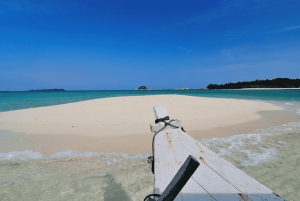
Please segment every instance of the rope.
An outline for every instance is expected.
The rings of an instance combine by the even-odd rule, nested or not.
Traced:
[[[169,121],[171,122],[167,122],[164,120],[160,121],[165,123],[165,124],[163,128],[162,128],[153,135],[152,146],[152,156],[148,157],[148,163],[151,163],[152,164],[152,168],[151,168],[153,175],[154,173],[154,140],[156,135],[165,128],[166,128],[167,125],[171,126],[175,128],[180,128],[171,124],[169,124],[173,121],[176,121],[173,119],[171,120]]]
[[[152,196],[156,197],[160,197],[162,195],[158,194],[151,194],[147,195],[144,199],[144,201],[146,201],[146,199]]]

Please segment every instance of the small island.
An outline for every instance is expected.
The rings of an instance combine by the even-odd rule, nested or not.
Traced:
[[[279,78],[278,78],[276,78],[271,80],[265,79],[267,80],[262,80],[248,81],[233,83],[219,84],[221,85],[215,84],[209,84],[207,87],[207,89],[243,89],[258,88],[256,89],[263,88],[299,88],[300,86],[300,79]]]
[[[147,90],[147,87],[145,86],[140,86],[140,87],[135,90]]]
[[[62,92],[66,91],[63,89],[59,89],[56,88],[52,89],[40,89],[28,90],[31,92]]]

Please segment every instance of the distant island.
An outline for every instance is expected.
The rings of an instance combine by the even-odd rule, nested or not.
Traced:
[[[135,90],[147,90],[147,87],[145,86],[138,86],[140,87]]]
[[[42,89],[28,90],[31,92],[62,92],[66,90],[62,89],[58,89],[54,88],[56,89]]]
[[[207,89],[237,89],[256,88],[299,88],[300,86],[300,79],[279,78],[278,78],[270,80],[267,79],[265,80],[259,80],[251,81],[245,82],[247,81],[242,82],[221,84],[220,85],[216,84],[209,84],[207,87]]]

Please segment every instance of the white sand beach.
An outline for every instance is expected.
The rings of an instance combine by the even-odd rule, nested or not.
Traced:
[[[152,136],[148,125],[155,120],[152,107],[157,105],[166,107],[171,118],[182,120],[182,125],[189,134],[196,139],[218,137],[223,137],[232,134],[238,134],[232,126],[243,125],[260,120],[264,111],[280,111],[284,108],[262,101],[215,98],[207,98],[177,95],[154,95],[152,96],[139,96],[106,98],[52,106],[20,110],[5,112],[0,113],[0,130],[5,130],[15,133],[21,133],[23,139],[27,144],[23,146],[34,151],[39,151],[46,155],[70,149],[80,151],[120,152],[123,153],[150,153]],[[225,132],[226,129],[231,132]],[[257,127],[262,126],[257,124]]]

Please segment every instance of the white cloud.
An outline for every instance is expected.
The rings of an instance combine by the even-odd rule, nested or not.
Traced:
[[[224,72],[230,73],[234,73],[241,72],[245,73],[252,72],[261,72],[265,71],[271,73],[272,71],[279,72],[294,72],[294,70],[298,68],[300,63],[287,60],[279,60],[275,61],[271,61],[259,62],[247,63],[233,64],[220,66],[206,67],[201,68],[197,69],[188,69],[184,72],[187,74],[208,73],[226,73]]]
[[[300,29],[300,25],[296,26],[285,27],[285,28],[273,31],[270,33],[274,33],[285,32],[290,31],[298,29]]]
[[[68,4],[58,3],[56,3],[52,1],[39,1],[17,0],[15,1],[7,1],[1,2],[0,0],[0,14],[8,13],[13,12],[20,13],[41,12],[45,12],[62,11],[66,12],[66,10],[63,10],[64,6],[68,6],[68,8],[72,7],[70,6],[76,4],[76,2]]]
[[[177,47],[177,49],[183,52],[191,52],[192,50],[192,49],[184,47]]]
[[[236,59],[235,58],[236,54],[241,53],[239,52],[243,51],[244,47],[234,47],[236,48],[226,49],[222,49],[220,53],[221,55],[226,57],[230,60]]]
[[[200,12],[198,15],[192,16],[183,20],[176,24],[178,26],[185,26],[193,24],[205,24],[209,23],[213,21],[224,21],[228,16],[230,21],[233,15],[237,17],[247,15],[253,13],[253,9],[256,9],[261,7],[257,7],[257,3],[252,3],[260,0],[247,1],[249,0],[222,0],[218,5],[211,9]]]

